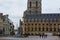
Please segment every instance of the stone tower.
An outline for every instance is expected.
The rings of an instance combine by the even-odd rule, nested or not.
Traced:
[[[28,0],[27,7],[27,11],[26,9],[25,13],[30,14],[41,14],[41,0]]]

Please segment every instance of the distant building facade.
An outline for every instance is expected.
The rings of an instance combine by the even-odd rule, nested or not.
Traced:
[[[3,18],[3,25],[4,31],[4,35],[10,35],[10,25],[8,15],[4,15]]]
[[[3,15],[4,14],[0,13],[0,35],[3,35]]]
[[[24,13],[23,19],[22,30],[22,35],[41,35],[49,33],[52,33],[52,35],[56,35],[60,34],[60,14],[59,13],[45,14],[41,14],[41,0],[28,0],[27,7],[27,9]]]
[[[13,21],[12,23],[8,17],[8,15],[3,15],[3,13],[0,13],[0,34],[3,35],[10,35],[14,33],[14,28]]]
[[[15,35],[14,29],[14,25],[13,22],[10,22],[10,35]]]
[[[11,35],[12,30],[14,33],[14,28],[13,21],[12,23],[8,17],[8,15],[4,15],[3,18],[3,25],[4,31],[4,35]]]

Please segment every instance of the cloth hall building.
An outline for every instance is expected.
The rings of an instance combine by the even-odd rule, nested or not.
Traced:
[[[22,30],[22,34],[25,35],[41,35],[49,33],[52,33],[52,35],[58,35],[60,32],[60,13],[56,13],[46,14],[42,14],[41,10],[42,10],[41,4],[42,6],[41,1],[43,0],[28,0],[27,5],[27,10],[24,12],[22,25],[21,24]]]

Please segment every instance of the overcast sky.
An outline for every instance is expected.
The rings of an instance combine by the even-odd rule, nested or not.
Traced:
[[[15,26],[16,26],[19,24],[19,19],[22,19],[23,13],[26,9],[27,7],[27,0],[0,0],[0,12],[4,14],[9,14],[9,18],[13,21]],[[42,12],[45,13],[60,13],[60,0],[42,0]],[[16,29],[17,27],[14,28]]]

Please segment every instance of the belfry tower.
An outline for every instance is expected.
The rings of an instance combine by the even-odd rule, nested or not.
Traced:
[[[33,33],[35,31],[35,29],[38,30],[38,29],[35,28],[35,24],[34,24],[35,22],[32,21],[36,21],[37,19],[36,18],[34,19],[34,18],[30,19],[30,16],[29,15],[34,15],[37,14],[37,15],[40,15],[41,14],[41,0],[28,0],[28,2],[27,2],[27,10],[24,12],[24,15],[23,15],[23,25],[22,25],[23,34],[27,34],[28,35],[29,34],[29,35],[32,35],[33,34],[33,35],[38,33]],[[27,16],[29,16],[27,19]],[[32,34],[31,31],[33,31]],[[32,25],[34,25],[33,27]],[[27,31],[29,31],[29,33]],[[35,29],[32,28],[35,28]],[[34,16],[33,17],[34,17]],[[33,23],[32,22],[33,22]],[[31,24],[32,23],[32,24]],[[26,29],[27,28],[27,29]]]
[[[26,9],[25,13],[30,14],[40,14],[41,12],[41,0],[28,0],[27,7],[27,11]]]

